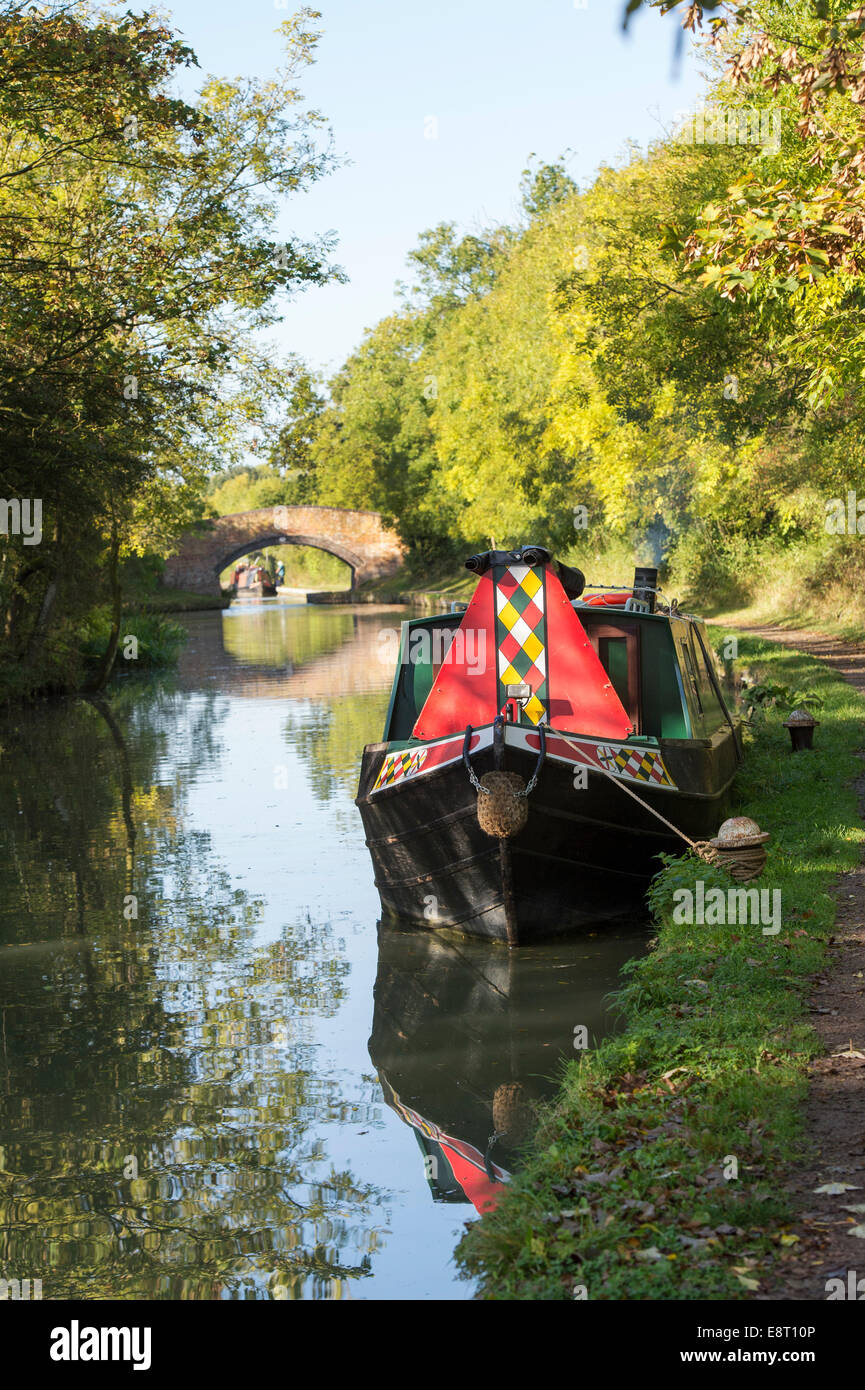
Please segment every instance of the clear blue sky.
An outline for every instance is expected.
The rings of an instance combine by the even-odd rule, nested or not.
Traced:
[[[306,236],[332,228],[340,238],[335,257],[350,275],[350,283],[308,290],[289,305],[277,340],[319,368],[334,370],[358,343],[364,330],[393,308],[395,281],[407,277],[405,259],[421,231],[442,221],[455,221],[463,231],[515,218],[519,180],[530,152],[547,161],[571,149],[570,173],[583,185],[600,163],[617,159],[629,138],[644,145],[671,124],[673,113],[695,104],[701,84],[692,55],[686,48],[675,72],[673,56],[678,20],[651,12],[637,14],[627,35],[621,33],[622,0],[588,0],[585,9],[565,0],[323,0],[318,62],[302,78],[307,101],[329,118],[337,149],[353,161],[286,206],[281,232]],[[204,74],[269,76],[279,63],[282,49],[275,27],[299,6],[260,0],[163,0],[163,5],[198,56]],[[438,121],[438,139],[425,139],[425,121],[432,116]]]

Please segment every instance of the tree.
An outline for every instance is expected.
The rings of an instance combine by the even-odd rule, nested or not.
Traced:
[[[865,368],[865,330],[862,326],[865,273],[865,7],[851,8],[838,0],[803,0],[795,5],[780,5],[771,0],[689,5],[682,24],[696,33],[707,17],[707,44],[719,73],[712,95],[720,105],[735,108],[746,102],[777,114],[785,132],[777,150],[767,152],[690,224],[676,223],[669,239],[701,281],[726,299],[745,301],[759,316],[760,330],[803,376],[802,393],[813,407],[858,386]],[[675,7],[667,0],[652,0],[663,13]]]
[[[533,164],[534,154],[522,174],[520,186],[522,208],[530,221],[544,215],[578,191],[576,183],[567,172],[564,158],[549,164]]]
[[[328,264],[328,241],[279,243],[274,235],[278,198],[301,190],[333,167],[333,155],[315,144],[322,117],[302,109],[296,78],[314,54],[316,12],[304,10],[280,27],[288,50],[286,66],[271,83],[206,81],[195,107],[176,101],[167,89],[173,70],[195,58],[159,21],[130,15],[118,17],[78,7],[43,13],[8,0],[0,12],[0,318],[0,489],[6,497],[41,498],[47,542],[35,556],[10,537],[2,577],[7,654],[21,661],[57,611],[69,617],[95,596],[89,579],[106,537],[111,591],[123,553],[154,543],[165,549],[196,511],[208,469],[243,454],[248,430],[264,423],[290,390],[284,374],[258,335],[279,317],[279,295],[338,274]]]
[[[448,534],[448,515],[432,484],[433,457],[430,418],[435,408],[438,385],[433,366],[423,351],[430,331],[425,314],[409,311],[384,318],[369,334],[330,384],[331,403],[321,416],[321,423],[312,448],[316,482],[316,500],[324,504],[377,510],[398,527],[404,538],[414,545]]]
[[[469,234],[457,239],[456,224],[444,222],[421,234],[417,248],[409,252],[408,261],[417,274],[417,283],[407,295],[429,312],[442,313],[488,291],[495,282],[496,274],[504,258],[510,238],[508,229],[498,229],[482,236]]]
[[[312,502],[316,495],[315,457],[313,447],[326,403],[321,385],[315,375],[299,364],[292,374],[291,390],[287,405],[288,417],[281,427],[277,440],[270,453],[270,462],[284,481],[284,500],[300,504]]]

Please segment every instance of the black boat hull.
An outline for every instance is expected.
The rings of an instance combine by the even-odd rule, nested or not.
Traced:
[[[434,929],[455,928],[464,933],[516,945],[559,935],[639,910],[649,881],[659,868],[659,853],[681,853],[686,844],[645,808],[651,806],[694,841],[713,836],[725,815],[729,788],[737,766],[736,744],[728,727],[711,740],[674,741],[659,746],[677,788],[628,782],[638,801],[616,780],[590,768],[576,789],[573,765],[547,758],[529,802],[528,819],[521,832],[501,841],[487,836],[478,823],[475,793],[462,760],[372,791],[386,752],[385,744],[365,748],[358,799],[384,915]],[[506,747],[503,768],[520,773],[527,784],[534,770],[537,756],[530,748]],[[489,746],[472,755],[472,767],[479,777],[495,768],[495,751]]]

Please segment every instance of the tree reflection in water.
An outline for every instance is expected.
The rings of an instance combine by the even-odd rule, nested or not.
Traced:
[[[339,1297],[345,1280],[366,1275],[376,1240],[368,1208],[375,1191],[329,1165],[310,1120],[345,1111],[336,1080],[318,1076],[307,1022],[309,1011],[336,1013],[348,971],[328,923],[288,924],[277,941],[258,945],[253,934],[264,905],[237,887],[212,853],[208,834],[186,829],[185,799],[198,772],[213,763],[226,703],[207,693],[190,699],[159,683],[127,685],[102,706],[80,700],[17,714],[0,727],[0,965],[0,1276],[42,1278],[44,1298]]]

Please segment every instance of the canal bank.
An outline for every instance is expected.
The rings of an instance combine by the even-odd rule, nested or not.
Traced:
[[[463,1269],[478,1279],[482,1297],[494,1299],[688,1299],[761,1297],[777,1284],[784,1259],[798,1246],[795,1192],[778,1181],[805,1152],[809,1139],[804,1108],[809,1065],[822,1049],[807,1002],[815,980],[826,967],[836,910],[833,882],[857,865],[864,837],[854,782],[861,765],[863,698],[824,664],[755,636],[740,640],[740,660],[762,681],[815,691],[824,701],[813,752],[793,755],[780,716],[770,713],[748,733],[747,760],[736,782],[736,809],[771,832],[768,865],[759,887],[782,894],[780,932],[761,924],[675,922],[676,892],[730,885],[719,869],[688,857],[671,861],[652,889],[658,933],[647,956],[629,963],[618,999],[623,1029],[596,1049],[581,1050],[566,1066],[559,1091],[543,1117],[528,1161],[496,1209],[465,1235],[457,1255]]]

